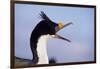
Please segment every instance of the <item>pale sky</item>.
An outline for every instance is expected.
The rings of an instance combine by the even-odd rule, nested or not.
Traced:
[[[54,39],[49,39],[48,42],[48,54],[49,58],[55,57],[56,58],[58,63],[76,62],[85,61],[93,61],[94,59],[94,8],[86,8],[72,7],[68,7],[50,6],[41,5],[23,4],[16,4],[15,7],[15,56],[23,58],[32,59],[32,55],[31,53],[29,41],[30,37],[30,35],[32,31],[36,25],[41,19],[39,15],[40,13],[40,11],[44,11],[52,21],[57,22],[55,23],[62,22],[64,24],[69,23],[67,22],[71,22],[74,24],[65,28],[58,32],[58,34],[62,35],[62,36],[71,40],[73,42],[69,43],[67,42],[62,40]]]

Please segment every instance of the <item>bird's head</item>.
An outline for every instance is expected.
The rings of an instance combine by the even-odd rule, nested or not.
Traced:
[[[57,34],[57,32],[66,27],[72,24],[71,22],[64,25],[60,22],[58,23],[56,23],[50,20],[48,16],[47,18],[47,15],[43,12],[42,11],[40,15],[41,17],[44,21],[45,21],[48,26],[48,30],[49,28],[48,33],[49,34],[54,38],[56,38],[68,41],[68,42],[72,42],[70,40],[63,37]]]

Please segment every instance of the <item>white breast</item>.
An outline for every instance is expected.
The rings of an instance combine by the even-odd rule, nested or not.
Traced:
[[[38,65],[39,64],[48,64],[49,63],[48,59],[47,50],[47,41],[50,36],[51,35],[44,35],[40,37],[37,44],[37,52],[39,59]]]

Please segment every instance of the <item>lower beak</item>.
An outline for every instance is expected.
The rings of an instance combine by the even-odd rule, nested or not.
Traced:
[[[72,24],[72,22],[70,22],[66,24],[62,27],[60,28],[57,27],[55,28],[56,32],[57,32],[62,29]],[[72,42],[70,40],[63,37],[59,35],[55,34],[54,37],[55,38],[61,39],[67,41],[68,42]]]
[[[68,42],[72,42],[70,40],[65,38],[61,36],[56,34],[54,38],[56,38],[64,40]]]

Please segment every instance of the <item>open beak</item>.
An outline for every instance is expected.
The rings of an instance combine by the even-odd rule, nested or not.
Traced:
[[[72,24],[72,22],[66,24],[65,25],[59,24],[58,25],[57,29],[56,27],[56,32],[57,32],[62,29]],[[56,38],[64,40],[68,42],[72,42],[70,40],[63,37],[57,34],[55,34],[54,38]]]

